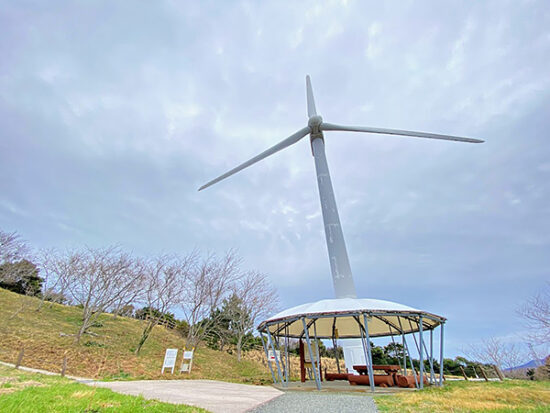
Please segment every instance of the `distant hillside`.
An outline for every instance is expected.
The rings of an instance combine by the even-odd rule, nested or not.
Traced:
[[[135,319],[105,314],[100,317],[98,325],[91,329],[92,335],[84,335],[81,345],[76,345],[72,336],[78,329],[80,321],[80,310],[75,307],[47,303],[38,312],[39,299],[22,296],[0,288],[0,361],[15,363],[20,350],[24,348],[23,365],[53,371],[60,371],[64,355],[68,356],[67,374],[95,378],[178,378],[211,379],[241,382],[258,383],[271,382],[271,377],[267,368],[261,362],[257,354],[238,362],[234,356],[224,352],[215,351],[205,347],[197,349],[191,375],[180,375],[160,374],[165,348],[182,348],[185,342],[179,335],[162,327],[156,326],[138,358],[133,353],[143,327],[143,322]],[[181,362],[178,356],[177,367]]]
[[[505,371],[512,371],[519,370],[523,369],[534,368],[544,365],[546,357],[541,359],[537,360],[531,360],[526,363],[519,366],[514,367],[503,370]]]

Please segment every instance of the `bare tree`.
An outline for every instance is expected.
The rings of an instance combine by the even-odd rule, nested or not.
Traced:
[[[20,235],[16,232],[9,233],[0,230],[0,266],[2,266],[2,270],[0,272],[0,282],[13,282],[17,276],[17,268],[9,264],[14,264],[26,259],[30,260],[31,256],[31,252],[29,247],[25,241],[21,239]]]
[[[270,315],[274,312],[278,303],[278,295],[276,290],[272,285],[266,275],[253,271],[247,273],[234,284],[233,291],[232,301],[229,306],[230,318],[230,329],[236,339],[237,358],[240,362],[242,349],[245,344],[244,340],[253,330],[256,323],[261,318],[265,316]]]
[[[537,380],[549,380],[550,378],[550,355],[549,355],[544,358],[542,363],[535,370],[533,379]]]
[[[131,258],[133,261],[131,270],[135,277],[137,284],[131,288],[122,288],[120,293],[114,301],[112,305],[109,306],[109,310],[113,313],[115,318],[120,313],[128,306],[143,299],[145,295],[147,287],[147,271],[148,263],[146,260],[139,258]],[[123,283],[127,280],[123,277],[116,280],[117,283]]]
[[[533,373],[532,378],[535,380],[546,380],[550,379],[550,345],[547,343],[541,344],[537,346],[530,342],[527,345],[529,349],[529,355],[534,363]]]
[[[223,258],[219,258],[213,254],[209,255],[196,265],[187,278],[186,288],[181,304],[182,309],[189,326],[187,337],[187,346],[196,346],[216,323],[215,317],[211,317],[215,310],[230,293],[233,285],[241,277],[238,268],[241,261],[231,249]]]
[[[87,332],[94,324],[100,315],[119,301],[122,296],[126,297],[129,303],[133,299],[135,290],[139,291],[143,284],[143,273],[133,257],[116,247],[110,247],[102,249],[93,249],[89,248],[81,251],[70,251],[63,255],[58,256],[55,263],[55,267],[57,272],[56,276],[62,278],[67,297],[73,304],[82,306],[82,324],[76,336],[76,341],[79,342],[83,334]]]
[[[22,295],[19,298],[19,307],[10,317],[11,320],[33,303],[27,297],[27,295],[40,295],[40,278],[38,275],[38,270],[32,260],[32,253],[30,248],[17,232],[5,232],[0,229],[0,286],[17,292]]]
[[[54,249],[41,249],[37,255],[37,262],[39,266],[42,280],[42,292],[39,304],[35,310],[40,312],[46,300],[52,303],[62,303],[65,299],[66,284],[67,278],[58,276],[60,272],[58,266],[60,262],[58,258],[60,254]]]
[[[151,310],[145,326],[137,346],[134,354],[138,355],[147,339],[155,326],[161,321],[167,311],[181,302],[186,288],[187,288],[186,281],[196,260],[196,254],[192,253],[183,257],[162,255],[153,260],[146,265],[144,275],[145,286],[142,303]]]
[[[497,369],[499,376],[504,372],[506,375],[513,376],[513,370],[508,370],[519,365],[524,361],[524,355],[520,347],[514,343],[505,343],[500,339],[494,337],[484,340],[479,344],[475,345],[471,345],[466,349],[464,351],[468,356],[476,361],[489,364],[493,364]]]
[[[26,243],[26,242],[21,239],[20,235],[16,232],[9,233],[4,231],[0,230],[0,264],[6,263],[11,263],[16,262],[28,257],[30,253],[30,249]]]
[[[535,345],[546,344],[550,343],[550,283],[547,283],[542,291],[530,297],[525,304],[520,307],[517,311],[519,315],[523,318],[530,331],[529,340]]]

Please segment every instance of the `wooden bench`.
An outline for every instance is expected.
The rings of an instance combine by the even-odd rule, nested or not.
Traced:
[[[373,371],[376,370],[382,370],[388,375],[396,373],[400,371],[402,368],[398,365],[373,365]],[[353,369],[357,371],[360,374],[364,375],[368,374],[368,369],[366,365],[353,365]]]

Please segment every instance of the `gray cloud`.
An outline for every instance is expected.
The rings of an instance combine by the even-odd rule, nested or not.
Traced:
[[[285,307],[333,295],[312,160],[307,140],[203,192],[195,191],[201,184],[288,136],[306,123],[304,74],[311,73],[319,111],[328,121],[449,133],[486,139],[484,146],[340,133],[326,134],[327,153],[359,295],[393,300],[449,316],[449,354],[455,354],[463,342],[476,341],[483,333],[506,336],[523,328],[514,315],[514,308],[548,280],[550,236],[549,90],[550,10],[546,2],[402,2],[398,4],[344,1],[290,3],[270,2],[56,2],[14,2],[6,2],[0,10],[0,174],[0,228],[18,231],[36,247],[118,243],[141,254],[199,248],[220,251],[236,246],[249,266],[267,272],[282,294]]]

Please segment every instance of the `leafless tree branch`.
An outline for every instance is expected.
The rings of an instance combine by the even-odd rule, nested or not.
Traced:
[[[231,328],[237,340],[237,357],[240,362],[241,356],[242,348],[245,343],[243,341],[248,334],[252,332],[256,323],[262,318],[273,313],[278,305],[278,295],[276,290],[272,285],[266,275],[255,271],[250,271],[236,281],[233,287],[233,296],[236,302],[232,307],[231,322]]]
[[[194,266],[187,279],[185,292],[181,303],[181,307],[189,327],[187,342],[187,346],[196,346],[203,338],[210,327],[215,324],[215,320],[210,317],[231,291],[232,285],[242,276],[239,272],[240,259],[232,249],[221,258],[213,254],[208,255]]]
[[[187,287],[186,282],[197,259],[195,252],[182,257],[167,255],[162,255],[146,263],[144,267],[144,282],[145,286],[141,301],[143,305],[157,311],[149,316],[135,351],[138,354],[155,326],[159,323],[166,312],[181,302]]]
[[[13,264],[26,259],[31,261],[31,252],[30,248],[25,241],[21,239],[20,235],[16,232],[9,233],[0,230],[0,263],[3,267],[3,269],[0,273],[0,281],[5,282],[10,282],[14,280],[16,275],[9,269],[14,267],[4,264]]]
[[[499,370],[507,375],[513,375],[512,371],[506,371],[506,370],[520,365],[524,360],[524,355],[520,347],[514,343],[506,343],[502,340],[496,337],[492,337],[482,341],[481,343],[475,345],[471,344],[464,351],[466,355],[476,361],[495,365]]]
[[[529,340],[536,345],[550,343],[550,282],[545,285],[543,290],[529,298],[526,303],[519,308],[517,312],[524,320],[527,328],[530,330]]]
[[[83,250],[73,250],[57,256],[50,262],[50,269],[55,272],[55,276],[63,287],[64,292],[70,303],[82,306],[82,324],[76,337],[78,343],[82,335],[88,331],[96,321],[100,314],[104,312],[122,300],[128,303],[133,300],[143,284],[143,272],[135,259],[130,255],[122,251],[117,247],[109,247],[101,249],[88,248]]]

